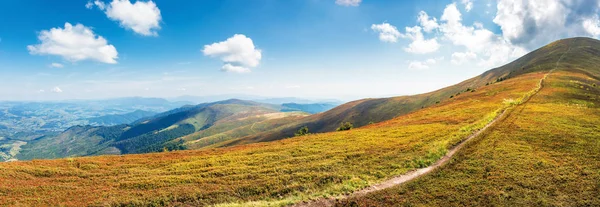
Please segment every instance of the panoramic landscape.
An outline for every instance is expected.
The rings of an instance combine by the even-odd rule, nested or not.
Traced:
[[[0,58],[0,160],[0,206],[466,206],[600,206],[600,0],[467,0],[395,1],[369,0],[211,1],[122,0],[56,1],[25,0],[0,2]]]

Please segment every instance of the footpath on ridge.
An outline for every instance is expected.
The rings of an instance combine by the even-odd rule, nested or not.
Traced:
[[[441,167],[445,164],[470,140],[474,139],[484,132],[490,127],[510,113],[517,106],[522,105],[526,103],[543,88],[544,82],[553,71],[557,69],[561,61],[571,48],[569,47],[566,52],[562,54],[560,58],[557,60],[555,68],[546,73],[540,80],[537,86],[518,101],[516,105],[508,106],[502,108],[500,113],[491,121],[482,128],[465,138],[457,145],[448,151],[446,154],[433,164],[425,168],[416,169],[405,174],[396,176],[392,178],[347,195],[325,198],[321,198],[314,200],[301,202],[291,206],[296,207],[312,207],[333,206],[337,200],[363,196],[369,193],[393,187],[413,180],[429,173]]]

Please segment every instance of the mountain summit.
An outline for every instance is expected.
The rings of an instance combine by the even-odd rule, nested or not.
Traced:
[[[418,95],[373,99],[366,99],[349,102],[324,113],[309,116],[283,127],[277,128],[270,131],[249,136],[224,144],[227,146],[257,142],[271,141],[294,136],[295,131],[304,126],[308,127],[313,132],[333,132],[342,122],[349,122],[359,127],[374,123],[392,119],[398,116],[410,113],[420,109],[434,105],[462,93],[484,86],[529,73],[554,70],[554,69],[576,71],[582,72],[594,77],[600,77],[600,68],[595,66],[600,64],[600,41],[592,38],[578,37],[555,41],[528,54],[504,66],[492,69],[480,75],[449,87],[423,94]],[[560,60],[562,67],[557,68],[557,64]]]

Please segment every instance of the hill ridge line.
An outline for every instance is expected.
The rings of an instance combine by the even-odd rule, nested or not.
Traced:
[[[543,88],[543,84],[546,78],[557,69],[561,61],[567,53],[571,50],[571,45],[558,59],[554,68],[546,73],[540,80],[537,86],[518,101],[516,105],[506,107],[501,109],[501,113],[483,127],[467,137],[457,145],[451,149],[441,158],[434,163],[434,164],[424,168],[413,170],[401,175],[398,175],[392,178],[352,193],[352,194],[336,197],[322,198],[310,201],[305,201],[289,206],[296,207],[310,207],[333,206],[338,199],[344,199],[352,197],[358,197],[363,196],[369,193],[393,187],[413,180],[429,173],[443,166],[469,141],[477,137],[506,115],[512,113],[512,110],[518,106],[525,104]]]

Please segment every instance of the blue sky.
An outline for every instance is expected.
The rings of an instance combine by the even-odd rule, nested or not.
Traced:
[[[0,92],[0,100],[35,100],[96,99],[127,96],[170,97],[189,95],[249,94],[270,97],[291,97],[351,100],[360,98],[415,94],[426,92],[456,83],[508,62],[531,50],[560,38],[579,36],[599,37],[600,29],[598,10],[600,3],[596,0],[541,0],[537,1],[479,0],[434,1],[344,0],[232,0],[174,1],[170,0],[142,1],[115,0],[93,1],[58,1],[24,0],[0,2]]]

